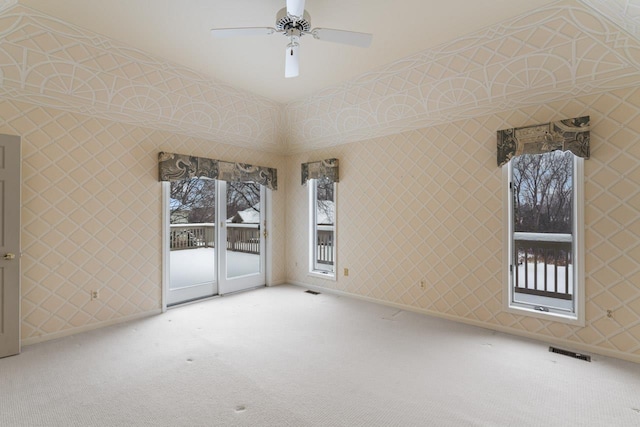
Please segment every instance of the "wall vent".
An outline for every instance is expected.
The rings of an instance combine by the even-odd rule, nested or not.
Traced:
[[[581,360],[588,361],[586,362],[591,362],[591,356],[562,349],[557,348],[552,346],[548,348],[550,352],[567,356]]]
[[[306,290],[305,293],[308,293],[314,295],[318,295],[321,293],[314,291],[310,290]]]

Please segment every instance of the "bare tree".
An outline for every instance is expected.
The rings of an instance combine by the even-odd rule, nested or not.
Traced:
[[[514,220],[515,231],[530,232],[543,232],[570,233],[572,228],[572,183],[573,169],[572,154],[555,151],[550,153],[521,155],[513,160]]]
[[[171,222],[174,223],[186,222],[191,223],[200,223],[215,222],[215,181],[213,180],[194,178],[195,179],[175,181],[171,182],[170,197],[170,206]]]
[[[235,182],[227,182],[227,218],[234,216],[237,212],[249,209],[259,212],[260,192],[260,185],[255,183]]]
[[[333,225],[335,212],[334,195],[334,183],[326,178],[321,178],[317,180],[316,186],[317,206],[317,213],[323,213],[324,218],[327,218]],[[320,218],[320,215],[316,215],[317,218]]]
[[[215,222],[215,180],[195,178],[188,180],[175,181],[171,183],[170,198],[170,210],[172,223],[186,222],[191,223],[206,223]],[[227,218],[234,216],[237,212],[249,209],[259,211],[260,193],[260,185],[255,183],[233,182],[227,182]]]

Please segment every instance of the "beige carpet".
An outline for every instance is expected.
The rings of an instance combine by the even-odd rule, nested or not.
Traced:
[[[640,426],[640,365],[597,356],[590,363],[549,353],[545,344],[351,299],[322,294],[313,296],[294,286],[279,286],[215,299],[175,309],[163,315],[27,347],[21,355],[0,360],[0,426]]]

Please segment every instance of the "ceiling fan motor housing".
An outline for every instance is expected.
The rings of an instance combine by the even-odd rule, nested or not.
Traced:
[[[277,13],[275,27],[278,32],[284,32],[285,35],[289,35],[291,33],[289,30],[293,29],[300,32],[300,36],[306,33],[310,32],[311,28],[310,20],[310,16],[305,9],[303,19],[295,19],[288,14],[286,8],[283,8]]]

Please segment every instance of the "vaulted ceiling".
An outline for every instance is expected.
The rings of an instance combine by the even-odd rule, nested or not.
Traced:
[[[604,0],[559,1],[533,0],[451,0],[446,2],[400,1],[306,0],[313,25],[374,33],[374,43],[368,50],[302,38],[301,76],[292,80],[283,78],[284,40],[278,35],[254,39],[213,40],[208,33],[211,27],[272,26],[276,10],[284,6],[284,0],[187,0],[179,2],[151,0],[55,0],[0,0],[0,96],[146,126],[164,129],[243,146],[272,151],[289,152],[318,148],[573,96],[634,85],[640,83],[640,0],[611,2]]]
[[[285,6],[285,0],[183,0],[179,1],[157,0],[19,0],[22,4],[81,27],[86,28],[154,55],[195,70],[235,87],[242,88],[278,102],[296,100],[326,87],[340,83],[375,68],[535,9],[552,1],[548,0],[459,0],[437,1],[411,0],[306,0],[306,10],[310,13],[312,26],[374,33],[372,47],[366,49],[318,41],[306,36],[301,39],[301,76],[293,79],[284,79],[284,62],[286,39],[280,35],[215,39],[210,36],[210,28],[243,27],[274,27],[277,11]]]

